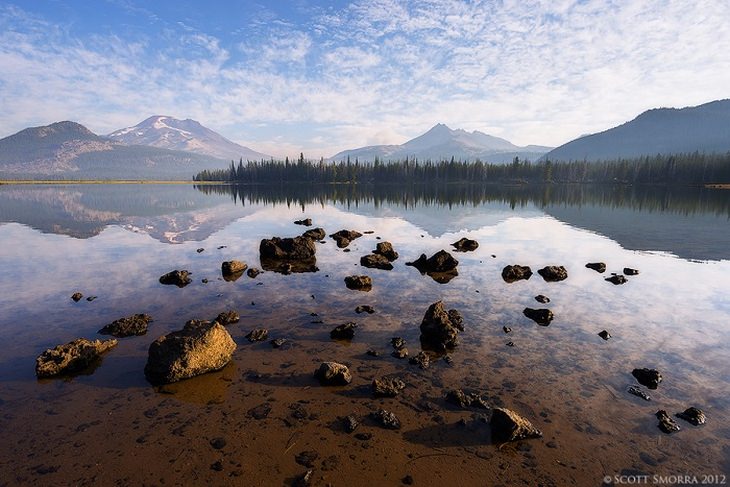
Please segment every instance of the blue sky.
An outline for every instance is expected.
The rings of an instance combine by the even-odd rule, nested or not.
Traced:
[[[262,2],[98,0],[9,1],[0,3],[0,138],[25,128],[61,120],[76,120],[100,135],[135,124],[154,114],[192,118],[235,141],[278,157],[303,152],[309,157],[330,156],[343,149],[382,143],[401,143],[440,122],[455,128],[482,131],[521,144],[559,145],[582,134],[605,130],[653,107],[695,105],[730,96],[730,3],[726,0],[536,1],[468,1],[430,0],[417,2],[386,0],[324,2],[303,0]]]

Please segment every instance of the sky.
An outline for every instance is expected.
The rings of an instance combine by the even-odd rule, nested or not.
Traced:
[[[557,146],[586,133],[602,131],[629,120],[650,108],[691,106],[730,96],[730,3],[726,0],[521,0],[482,1],[422,0],[313,1],[301,0],[260,2],[97,0],[1,1],[0,6],[0,138],[26,128],[64,120],[78,121],[99,135],[136,124],[152,115],[191,118],[241,144],[274,156],[296,155],[303,151],[308,158],[330,157],[341,150],[376,144],[400,144],[438,124],[502,137],[518,145],[535,144]]]

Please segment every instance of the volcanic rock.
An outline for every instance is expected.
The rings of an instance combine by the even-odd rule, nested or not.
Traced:
[[[270,239],[261,239],[259,251],[261,259],[286,260],[294,261],[301,260],[309,260],[315,258],[316,248],[312,239],[302,236],[290,238],[273,237]]]
[[[691,407],[680,413],[675,414],[675,416],[687,421],[696,426],[698,426],[706,423],[706,417],[704,413],[699,408]]]
[[[463,324],[459,322],[455,323],[451,319],[453,315],[449,315],[444,308],[442,301],[437,301],[431,305],[426,312],[420,326],[421,336],[421,341],[426,343],[438,350],[442,350],[455,347],[457,343],[457,336],[460,330],[463,329]]]
[[[680,431],[680,427],[668,414],[665,410],[660,410],[655,414],[659,421],[658,425],[659,429],[665,433],[670,434],[675,432]]]
[[[412,262],[407,262],[406,265],[416,267],[422,274],[427,273],[438,273],[454,271],[459,263],[451,254],[444,250],[440,250],[428,259],[424,253],[416,260]]]
[[[334,362],[323,362],[315,372],[315,377],[319,380],[322,385],[331,386],[341,386],[349,384],[352,380],[352,376],[347,366]]]
[[[492,437],[498,441],[503,442],[542,437],[542,433],[532,425],[530,421],[522,417],[518,413],[506,408],[494,408],[490,422],[492,430]]]
[[[361,265],[368,268],[375,268],[385,270],[392,270],[393,266],[389,260],[385,256],[378,254],[373,253],[365,256],[361,257],[360,262]]]
[[[153,320],[148,314],[136,314],[128,317],[118,319],[107,325],[98,331],[99,334],[110,335],[120,338],[134,335],[139,336],[143,335],[147,332],[148,324]]]
[[[362,236],[362,234],[356,231],[350,230],[341,230],[337,232],[330,235],[336,242],[339,248],[345,248],[349,245],[351,241]]]
[[[373,252],[373,254],[382,255],[391,262],[398,259],[399,255],[393,248],[390,242],[385,241],[377,243],[376,248]]]
[[[103,341],[99,340],[91,341],[83,338],[79,338],[71,342],[54,347],[45,351],[37,357],[35,371],[38,378],[50,377],[62,374],[68,374],[78,372],[88,367],[98,360],[102,354],[117,345],[118,341],[114,339]]]
[[[430,358],[424,351],[420,351],[416,356],[409,358],[409,363],[411,364],[418,365],[420,369],[424,370],[428,368],[430,364]]]

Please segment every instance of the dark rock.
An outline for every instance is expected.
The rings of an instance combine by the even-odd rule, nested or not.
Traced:
[[[295,461],[299,464],[306,467],[313,467],[316,461],[319,457],[319,454],[315,451],[310,450],[301,452],[295,456]]]
[[[423,274],[428,273],[441,273],[454,271],[458,265],[459,262],[450,254],[444,250],[440,250],[428,259],[424,253],[416,260],[412,262],[407,262],[406,265],[415,267],[417,269]]]
[[[627,275],[632,276],[638,275],[640,273],[639,270],[631,268],[625,267],[623,270],[623,274]]]
[[[662,380],[662,376],[658,371],[654,369],[643,368],[641,369],[634,369],[631,374],[636,378],[639,383],[651,389],[657,389],[658,385]]]
[[[391,344],[395,350],[399,350],[404,348],[406,344],[406,340],[401,337],[394,337],[392,338],[391,339]]]
[[[360,258],[360,264],[365,267],[370,268],[375,268],[383,270],[392,270],[393,266],[390,262],[385,256],[377,254],[370,254]]]
[[[294,221],[295,224],[300,225],[306,226],[310,226],[312,225],[312,221],[311,218],[305,218],[307,219],[298,220]]]
[[[354,322],[349,322],[336,326],[330,333],[330,337],[333,339],[350,340],[354,337],[357,326]]]
[[[79,292],[75,292],[71,297],[71,298],[74,302],[78,302],[79,301],[83,298],[83,294]]]
[[[400,348],[402,349],[397,349],[392,352],[392,356],[399,359],[403,359],[408,357],[409,356],[409,352],[407,348]]]
[[[598,333],[598,336],[602,338],[604,340],[609,340],[611,337],[610,333],[606,330],[602,330],[602,331]]]
[[[186,270],[174,270],[166,274],[165,274],[159,278],[159,283],[166,285],[175,285],[182,288],[188,285],[192,280],[189,276],[190,273]]]
[[[232,260],[223,262],[221,266],[221,271],[224,278],[227,276],[239,275],[243,273],[247,268],[247,264],[241,261],[236,260]]]
[[[97,296],[90,296],[85,299],[89,302],[95,301],[93,300],[97,299]]]
[[[256,278],[261,272],[262,271],[257,268],[254,267],[250,268],[249,268],[246,273],[249,278]]]
[[[372,433],[358,433],[353,436],[359,440],[364,441],[368,441],[373,438],[371,437],[373,436]]]
[[[155,340],[149,347],[148,359],[144,371],[147,378],[151,383],[156,385],[170,383],[221,369],[230,362],[233,353],[236,348],[236,344],[226,329],[218,323],[191,321],[181,330],[170,333]]]
[[[543,278],[546,282],[556,282],[565,280],[568,276],[567,271],[564,266],[547,266],[537,271]]]
[[[357,419],[354,415],[349,415],[340,419],[343,427],[346,432],[351,433],[355,431],[359,425],[359,421]]]
[[[292,487],[306,487],[310,486],[313,479],[314,472],[311,468],[304,473],[296,477],[292,483]]]
[[[110,335],[117,337],[138,336],[144,335],[147,331],[148,325],[153,319],[147,314],[136,314],[128,317],[118,319],[107,325],[98,331],[99,334]]]
[[[542,433],[536,428],[526,419],[522,417],[517,413],[507,408],[494,408],[490,422],[492,430],[492,437],[500,442],[505,442],[525,439],[542,437]]]
[[[228,247],[226,245],[221,245],[216,248],[219,250],[223,249],[226,248]]]
[[[606,264],[602,262],[599,262],[595,263],[589,263],[585,265],[585,267],[596,271],[600,273],[604,273],[606,270]]]
[[[236,323],[240,321],[240,315],[234,310],[227,310],[229,311],[222,312],[213,320],[224,326]]]
[[[315,372],[315,377],[319,380],[322,385],[333,386],[340,386],[349,384],[352,380],[351,374],[347,366],[334,362],[323,362]]]
[[[344,280],[347,288],[352,290],[369,291],[372,289],[372,280],[369,276],[363,275],[355,275],[351,276],[347,276]]]
[[[364,312],[369,314],[373,314],[375,311],[373,307],[369,305],[360,305],[355,308],[355,312],[359,314],[363,313]]]
[[[316,228],[305,231],[302,235],[302,237],[317,241],[325,239],[326,234],[325,230],[318,227]]]
[[[206,249],[202,248],[197,248],[196,251],[197,253],[201,253]]]
[[[210,283],[208,282],[210,281],[206,278],[204,278],[200,281],[204,284]]]
[[[405,388],[406,384],[399,378],[382,378],[372,380],[372,392],[375,397],[393,397],[397,396],[399,392]]]
[[[347,248],[346,248],[342,250],[344,251],[343,252],[347,253],[351,252],[351,249]]]
[[[399,255],[393,248],[391,242],[383,241],[385,242],[380,242],[376,244],[376,248],[373,252],[373,254],[381,255],[391,262],[398,259]]]
[[[503,329],[504,333],[511,333],[512,331],[512,329],[510,327],[504,326],[503,325]]]
[[[269,415],[272,409],[271,405],[268,403],[263,403],[259,405],[252,408],[247,411],[247,416],[259,420],[266,419]]]
[[[512,341],[510,341],[506,343],[506,346],[513,347],[515,346],[514,342]]]
[[[255,329],[249,332],[245,337],[250,342],[262,341],[268,339],[268,329]]]
[[[635,386],[630,386],[627,391],[631,394],[641,398],[646,401],[650,401],[651,397],[646,393],[639,388]]]
[[[211,464],[211,470],[218,471],[222,471],[224,468],[222,461],[219,460]]]
[[[463,409],[470,408],[491,409],[481,396],[475,393],[467,394],[461,389],[447,391],[446,397],[446,401],[450,403],[458,406]]]
[[[461,252],[473,251],[477,249],[479,245],[477,241],[466,238],[462,238],[459,240],[451,244],[454,247],[456,251]]]
[[[270,342],[273,348],[279,348],[283,346],[286,342],[287,340],[283,338],[277,338],[270,341]]]
[[[400,429],[401,425],[400,421],[395,414],[389,411],[382,409],[370,413],[369,417],[382,427],[388,429]]]
[[[410,364],[418,365],[420,369],[424,370],[428,368],[430,364],[430,358],[424,351],[420,351],[417,355],[410,358],[409,361]]]
[[[402,483],[406,485],[412,485],[414,482],[414,480],[412,476],[410,475],[405,475],[401,480]]]
[[[659,421],[658,426],[660,430],[667,434],[670,434],[675,432],[680,431],[680,427],[668,414],[665,410],[660,410],[655,414]]]
[[[529,280],[532,274],[531,268],[528,266],[513,265],[509,265],[504,267],[502,271],[502,277],[504,281],[508,283],[512,283],[521,280]]]
[[[380,352],[379,352],[376,350],[372,349],[368,349],[365,353],[369,356],[376,357],[380,356]]]
[[[538,302],[542,304],[546,304],[550,302],[550,300],[548,297],[541,294],[534,297],[534,299]]]
[[[262,259],[297,260],[305,260],[314,258],[316,253],[316,248],[312,239],[301,236],[297,237],[289,238],[272,237],[271,239],[262,239],[260,243],[260,255]]]
[[[426,312],[420,326],[421,336],[421,341],[433,346],[437,350],[443,350],[447,348],[454,348],[457,344],[457,336],[460,329],[463,329],[463,323],[453,323],[450,315],[444,308],[442,301],[438,301],[430,306]]]
[[[225,447],[227,443],[224,437],[217,437],[210,440],[210,444],[214,449],[219,450]]]
[[[103,341],[99,340],[91,341],[83,338],[79,338],[71,342],[48,349],[37,357],[35,371],[38,378],[50,377],[62,374],[70,374],[82,371],[96,362],[101,356],[105,352],[117,345],[118,341],[114,339]]]
[[[462,316],[460,312],[456,309],[447,310],[448,316],[451,321],[452,325],[460,331],[464,331],[464,321]]]
[[[706,417],[704,413],[699,408],[691,407],[680,413],[675,414],[675,416],[687,421],[696,426],[698,426],[706,423]]]
[[[554,318],[552,311],[548,309],[535,309],[527,307],[523,310],[523,314],[530,319],[531,319],[541,326],[548,326]]]
[[[610,282],[615,285],[619,285],[627,282],[626,276],[618,274],[614,274],[610,277],[604,279],[609,282]]]
[[[351,241],[362,236],[362,234],[356,231],[350,230],[341,230],[337,232],[330,235],[336,242],[339,248],[346,248]]]

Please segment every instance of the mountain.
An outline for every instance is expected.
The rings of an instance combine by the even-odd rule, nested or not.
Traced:
[[[620,158],[633,158],[646,155],[686,153],[697,151],[708,153],[730,151],[730,100],[725,99],[687,108],[660,108],[647,111],[630,121],[606,131],[581,137],[556,148],[548,153],[545,158],[555,161],[580,160],[606,160]]]
[[[371,162],[377,157],[382,160],[395,160],[415,157],[421,160],[439,160],[452,158],[471,161],[479,159],[484,162],[501,163],[509,163],[516,157],[535,160],[547,152],[552,148],[534,145],[523,147],[517,146],[504,139],[488,135],[478,131],[468,132],[462,129],[452,130],[448,126],[439,123],[425,133],[400,145],[376,145],[343,151],[333,156],[329,160],[339,161],[345,159],[349,156],[352,161],[356,158],[360,161]]]
[[[108,135],[109,139],[128,145],[141,145],[173,150],[184,151],[210,156],[225,160],[251,160],[270,159],[270,156],[232,142],[219,134],[205,127],[198,122],[190,119],[180,120],[172,117],[155,115],[134,126],[118,130]]]
[[[188,180],[202,169],[215,169],[225,167],[228,161],[192,153],[142,146],[127,146],[95,134],[82,125],[71,121],[64,121],[45,126],[28,128],[0,140],[0,177],[11,179],[29,178],[70,179],[177,179]]]

